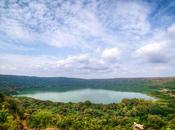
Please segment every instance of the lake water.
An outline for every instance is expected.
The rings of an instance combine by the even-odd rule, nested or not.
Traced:
[[[82,102],[87,101],[87,100],[92,102],[93,103],[100,103],[107,104],[116,102],[120,102],[122,99],[127,98],[131,99],[132,98],[140,98],[148,100],[152,100],[153,98],[145,94],[133,92],[122,92],[109,90],[97,89],[81,89],[79,90],[71,90],[63,92],[55,91],[57,92],[31,92],[23,94],[18,95],[18,96],[22,96],[31,97],[37,99],[44,100],[48,100],[56,102]]]

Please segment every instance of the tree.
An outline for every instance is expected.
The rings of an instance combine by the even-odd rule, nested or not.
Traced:
[[[29,125],[29,127],[34,128],[39,128],[44,129],[50,126],[55,125],[57,124],[54,124],[54,119],[55,115],[53,115],[51,111],[47,110],[40,110],[35,112],[32,114],[32,115],[28,117]]]
[[[165,124],[165,123],[162,118],[158,115],[148,115],[147,121],[147,125],[145,125],[149,128],[157,129],[161,129]]]
[[[9,101],[9,109],[12,114],[15,114],[16,125],[16,129],[19,130],[20,130],[19,121],[19,115],[18,114],[20,110],[19,107],[19,102],[20,101],[16,100],[9,99],[8,103]]]
[[[0,93],[0,103],[4,101],[5,97],[6,96],[2,93]]]

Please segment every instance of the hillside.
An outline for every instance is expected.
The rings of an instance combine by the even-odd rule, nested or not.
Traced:
[[[14,94],[21,90],[28,89],[38,89],[43,88],[41,89],[55,88],[59,88],[59,90],[65,91],[71,89],[90,88],[97,89],[102,88],[100,89],[105,89],[121,91],[125,91],[142,92],[148,92],[156,90],[160,86],[169,82],[174,82],[175,78],[124,78],[104,79],[81,79],[75,78],[55,77],[38,77],[22,76],[2,75],[0,75],[0,90],[7,93],[12,94]]]

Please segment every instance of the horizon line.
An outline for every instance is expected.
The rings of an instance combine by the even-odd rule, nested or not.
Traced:
[[[158,76],[160,77],[154,76],[149,76],[135,77],[120,77],[106,78],[84,78],[76,77],[62,76],[40,76],[30,75],[16,74],[1,74],[0,72],[0,76],[15,76],[24,77],[28,77],[43,78],[66,78],[71,79],[69,78],[76,79],[91,80],[98,80],[113,79],[152,79],[167,78],[175,78],[175,76]]]

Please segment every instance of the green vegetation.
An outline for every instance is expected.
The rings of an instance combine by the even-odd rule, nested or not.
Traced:
[[[61,129],[80,130],[88,129],[91,130],[99,130],[106,129],[123,130],[132,129],[133,122],[137,122],[143,124],[146,129],[153,130],[164,130],[168,129],[173,130],[175,129],[175,108],[173,104],[167,102],[167,105],[160,105],[159,103],[152,101],[147,101],[140,99],[125,99],[121,101],[123,102],[105,105],[101,104],[93,104],[88,101],[81,103],[55,103],[48,101],[41,101],[30,98],[19,98],[5,97],[4,101],[2,101],[0,105],[1,109],[0,114],[0,129],[7,130],[14,130],[19,126],[21,129],[22,116],[24,113],[28,115],[27,118],[27,124],[29,128],[38,128],[42,129],[52,127]],[[16,107],[17,101],[18,103],[18,110]]]
[[[3,93],[0,93],[0,130],[20,130],[24,128],[24,123],[29,128],[36,128],[40,129],[51,128],[55,128],[63,130],[121,130],[132,130],[132,125],[136,122],[144,125],[145,130],[175,130],[175,99],[174,95],[175,85],[175,78],[166,78],[144,79],[120,79],[98,80],[88,80],[88,81],[80,79],[68,79],[64,78],[58,79],[47,78],[50,80],[42,80],[42,78],[37,81],[38,78],[34,77],[1,76],[0,81],[1,86],[0,87]],[[149,101],[144,100],[140,99],[123,99],[120,103],[104,104],[94,104],[88,101],[81,103],[54,103],[50,101],[42,101],[30,98],[18,97],[20,98],[13,97],[9,95],[30,87],[35,88],[35,89],[40,87],[49,88],[55,83],[55,87],[61,87],[62,82],[65,85],[67,81],[67,87],[64,87],[63,91],[72,85],[73,88],[75,88],[81,87],[81,84],[85,84],[82,87],[91,85],[91,87],[97,88],[109,86],[107,88],[115,90],[132,91],[137,91],[147,93],[157,98],[157,100]],[[26,121],[27,125],[23,122]],[[76,87],[76,84],[80,85]],[[136,90],[137,87],[140,90]],[[118,86],[121,85],[121,88]],[[56,81],[59,79],[60,81]],[[86,84],[86,82],[90,82]],[[27,116],[27,118],[23,117]]]
[[[75,89],[87,88],[98,89],[104,89],[120,91],[125,91],[140,92],[144,92],[144,93],[153,91],[158,88],[157,87],[155,82],[154,84],[154,80],[150,79],[140,78],[125,78],[105,79],[81,79],[71,78],[57,77],[59,78],[54,77],[50,78],[46,77],[37,77],[19,76],[0,75],[0,90],[8,94],[15,94],[21,91],[30,90],[40,90],[40,89],[48,91],[49,90],[53,90],[66,91],[70,89],[72,90]]]

